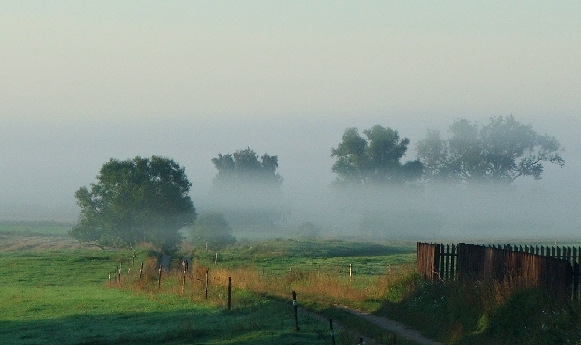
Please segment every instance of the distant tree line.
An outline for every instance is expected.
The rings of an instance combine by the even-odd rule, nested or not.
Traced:
[[[355,128],[348,128],[343,135],[342,141],[337,148],[332,149],[331,154],[336,160],[332,168],[333,172],[337,174],[337,182],[362,184],[377,183],[398,183],[418,181],[441,181],[463,183],[486,182],[511,183],[519,177],[530,176],[536,179],[541,179],[545,163],[553,163],[562,167],[565,163],[560,154],[562,148],[555,137],[537,134],[530,125],[522,125],[511,116],[506,117],[502,116],[491,118],[487,125],[481,126],[464,119],[457,120],[449,128],[450,138],[444,140],[439,131],[429,129],[426,137],[417,143],[417,159],[402,164],[401,159],[407,151],[410,141],[406,138],[400,139],[397,131],[377,125],[363,132],[365,137],[361,136]]]
[[[211,160],[217,171],[213,184],[216,198],[229,201],[232,211],[214,210],[198,217],[189,192],[191,184],[186,175],[184,168],[170,158],[155,156],[148,158],[137,157],[123,161],[112,159],[103,165],[97,177],[97,182],[76,191],[75,197],[81,210],[80,216],[70,233],[75,239],[102,247],[122,247],[144,242],[152,243],[165,252],[174,251],[183,239],[181,229],[191,228],[193,240],[199,245],[224,246],[235,241],[230,223],[237,222],[252,226],[269,227],[282,215],[278,204],[283,179],[278,172],[278,156],[265,154],[261,156],[248,147],[230,154],[220,154]],[[563,150],[555,137],[537,134],[530,125],[522,125],[511,116],[491,118],[487,125],[482,126],[464,119],[455,120],[449,129],[450,138],[445,139],[438,131],[428,130],[426,137],[416,144],[417,156],[415,160],[401,162],[411,144],[409,138],[401,138],[396,130],[378,125],[359,133],[358,128],[346,128],[338,147],[331,149],[331,156],[336,160],[330,170],[337,175],[335,185],[402,185],[444,181],[465,184],[484,182],[509,184],[520,177],[530,176],[536,180],[542,177],[545,162],[563,166],[565,162],[559,153]],[[307,237],[317,233],[313,223],[304,223],[300,229]],[[252,202],[259,199],[269,206],[258,210]]]
[[[438,131],[429,130],[426,138],[417,143],[418,156],[425,168],[425,179],[430,180],[465,182],[488,182],[511,183],[519,177],[530,176],[537,180],[541,179],[544,168],[543,163],[553,163],[562,167],[565,163],[560,154],[561,150],[560,144],[555,137],[537,134],[530,125],[524,125],[515,120],[512,116],[491,118],[487,125],[481,126],[464,119],[455,121],[450,127],[449,131],[452,136],[448,139],[442,139]]]

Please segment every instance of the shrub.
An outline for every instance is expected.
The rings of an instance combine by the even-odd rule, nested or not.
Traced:
[[[548,292],[541,289],[528,289],[516,292],[503,304],[498,307],[490,316],[488,332],[496,338],[501,339],[511,339],[516,344],[567,344],[573,334],[579,317],[578,313],[571,304],[551,296]]]
[[[192,233],[192,240],[195,246],[202,247],[207,246],[215,250],[221,249],[236,242],[236,238],[232,234],[233,231],[224,217],[221,213],[212,212],[203,214],[194,222]]]

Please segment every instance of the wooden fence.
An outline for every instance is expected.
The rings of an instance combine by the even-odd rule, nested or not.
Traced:
[[[492,280],[509,283],[523,287],[544,287],[563,294],[570,294],[574,300],[579,298],[581,248],[573,247],[517,246],[506,245],[502,246],[487,246],[466,244],[462,243],[449,245],[439,244],[417,243],[417,266],[420,273],[426,279],[433,281],[464,280]]]

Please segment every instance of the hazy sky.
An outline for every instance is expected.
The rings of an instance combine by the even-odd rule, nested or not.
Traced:
[[[427,127],[444,131],[458,117],[486,123],[490,116],[511,115],[542,133],[556,136],[565,148],[566,167],[562,169],[547,169],[542,185],[579,195],[581,167],[581,141],[578,137],[581,120],[581,1],[291,1],[283,3],[272,1],[0,1],[0,219],[13,217],[17,209],[51,208],[67,215],[77,211],[73,196],[75,190],[92,182],[102,164],[112,157],[121,159],[159,154],[171,157],[184,166],[193,185],[193,202],[202,203],[215,171],[210,158],[250,146],[259,153],[277,154],[286,188],[327,184],[332,181],[330,149],[338,145],[345,127],[368,128],[375,124],[389,126],[414,143],[425,135]],[[415,159],[412,149],[406,159]]]

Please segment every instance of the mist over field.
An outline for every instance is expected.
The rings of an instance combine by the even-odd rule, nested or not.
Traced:
[[[581,127],[580,120],[571,119],[563,123],[558,120],[538,119],[529,122],[537,132],[556,136],[566,150],[561,153],[567,164],[562,168],[546,163],[543,179],[521,178],[511,185],[502,187],[425,184],[410,186],[388,186],[363,190],[333,188],[331,148],[338,146],[345,128],[355,126],[362,130],[377,124],[394,127],[404,137],[410,138],[409,151],[402,161],[415,159],[415,142],[424,138],[427,127],[441,129],[444,135],[451,121],[436,119],[422,123],[406,122],[405,118],[385,115],[359,119],[346,116],[342,119],[287,119],[206,121],[144,121],[140,123],[117,123],[111,126],[105,123],[81,124],[31,124],[3,132],[6,144],[2,148],[3,162],[11,162],[0,171],[3,183],[0,187],[0,220],[41,220],[76,221],[79,211],[73,196],[76,189],[94,182],[101,166],[111,158],[126,159],[140,156],[163,155],[173,158],[186,169],[186,173],[193,185],[191,195],[198,213],[214,210],[228,210],[247,217],[273,210],[277,212],[274,231],[287,231],[291,234],[306,222],[314,223],[322,236],[355,236],[379,239],[404,239],[487,238],[542,237],[550,240],[576,236],[581,231],[579,180],[581,166],[578,153],[581,146],[574,132]],[[212,188],[212,181],[217,172],[210,160],[214,157],[249,147],[259,154],[279,155],[279,172],[284,179],[280,192],[269,192],[258,185],[217,197]]]
[[[581,4],[526,4],[511,3],[480,5],[444,1],[436,3],[342,3],[330,2],[279,4],[254,1],[243,2],[171,3],[147,0],[142,7],[130,2],[105,1],[98,3],[62,1],[32,5],[26,2],[2,3],[0,24],[0,220],[49,220],[75,222],[80,212],[73,195],[80,187],[92,184],[102,165],[112,158],[122,160],[159,155],[171,158],[184,167],[192,186],[191,196],[198,213],[219,209],[235,213],[279,214],[273,225],[278,231],[291,232],[305,223],[313,223],[322,235],[376,238],[443,239],[449,237],[541,237],[553,239],[578,236],[581,226],[581,105],[579,95],[581,88]],[[337,147],[346,128],[355,127],[361,132],[377,124],[397,131],[411,141],[403,162],[416,160],[416,145],[431,128],[446,136],[449,126],[459,118],[486,125],[490,117],[511,116],[539,133],[556,137],[563,148],[564,168],[548,164],[540,181],[522,177],[502,188],[428,184],[405,188],[387,187],[361,191],[333,189],[331,149]],[[246,148],[278,157],[278,172],[284,179],[279,195],[256,186],[217,197],[211,185],[216,172],[211,159]]]

